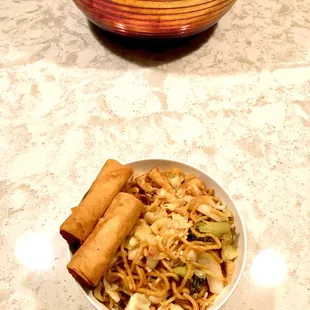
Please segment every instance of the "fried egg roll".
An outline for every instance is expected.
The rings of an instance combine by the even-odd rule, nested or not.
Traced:
[[[79,245],[83,243],[92,232],[97,223],[118,193],[119,193],[134,171],[128,166],[124,166],[115,160],[109,159],[105,164],[83,199],[77,207],[71,209],[72,213],[71,214],[60,227],[60,233],[67,242],[71,245],[77,244]]]
[[[98,223],[94,230],[73,256],[67,267],[69,272],[81,283],[91,286],[96,286],[108,268],[119,247],[136,223],[144,207],[142,202],[130,194],[120,192],[115,198],[112,203]]]

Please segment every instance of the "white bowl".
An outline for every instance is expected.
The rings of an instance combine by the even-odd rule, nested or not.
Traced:
[[[191,173],[203,180],[208,188],[214,188],[216,194],[232,212],[234,216],[234,220],[236,228],[237,240],[239,255],[235,262],[235,271],[231,282],[216,299],[212,306],[207,310],[217,310],[221,308],[233,293],[239,281],[245,265],[246,249],[247,247],[245,226],[241,216],[233,200],[223,187],[222,187],[208,174],[198,169],[181,162],[171,160],[159,159],[149,159],[145,160],[139,160],[127,163],[131,166],[135,173],[140,174],[149,171],[152,167],[157,167],[161,170],[166,170],[175,167],[182,169],[185,174]],[[81,289],[83,294],[94,307],[98,310],[109,310],[93,296],[92,290],[77,283]],[[71,260],[72,253],[73,254],[69,247],[69,256]]]

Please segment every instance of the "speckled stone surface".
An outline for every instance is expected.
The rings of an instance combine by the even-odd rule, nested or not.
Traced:
[[[310,214],[309,153],[310,131],[310,9],[308,0],[287,0],[261,1],[239,0],[232,10],[209,32],[184,42],[164,45],[124,41],[91,28],[84,17],[70,1],[11,1],[1,0],[0,5],[0,202],[0,309],[44,310],[80,310],[93,309],[65,269],[67,261],[66,244],[58,234],[58,227],[69,213],[69,209],[78,203],[106,159],[115,158],[124,162],[139,158],[162,157],[181,160],[204,169],[221,182],[235,199],[246,222],[249,246],[246,269],[234,294],[223,309],[235,310],[310,309],[309,218]],[[272,249],[276,255],[268,272],[262,267],[261,274],[267,277],[266,284],[262,279],[258,280],[253,263],[265,249]],[[274,273],[279,259],[283,268]]]

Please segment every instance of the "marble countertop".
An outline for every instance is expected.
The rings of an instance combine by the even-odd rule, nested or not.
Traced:
[[[69,1],[0,1],[0,36],[0,170],[0,309],[46,310],[88,310],[92,309],[65,268],[67,261],[66,244],[58,232],[59,226],[83,195],[106,159],[115,158],[124,162],[138,158],[163,157],[181,160],[204,169],[223,184],[236,201],[245,220],[248,234],[248,252],[246,269],[235,292],[223,309],[237,310],[310,309],[309,217],[310,213],[310,148],[310,12],[308,0],[286,0],[262,1],[239,0],[232,10],[211,31],[189,40],[170,44],[150,44],[123,40],[102,33],[89,25],[80,11]]]

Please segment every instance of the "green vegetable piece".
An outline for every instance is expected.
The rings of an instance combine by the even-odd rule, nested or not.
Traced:
[[[174,267],[173,270],[176,275],[181,277],[185,277],[185,276],[187,272],[187,267],[185,266],[176,266],[178,267]]]
[[[215,222],[201,221],[201,222],[197,224],[196,228],[197,228],[199,232],[204,233],[210,233],[218,237],[220,237],[223,235],[230,234],[230,227],[229,223],[225,222]]]
[[[225,262],[234,260],[234,259],[238,257],[238,248],[237,250],[236,246],[229,244],[225,244],[225,242],[222,246],[221,254],[222,258]]]
[[[195,275],[190,279],[190,293],[192,294],[199,293],[206,284],[206,279],[201,278]]]
[[[220,237],[221,241],[222,239],[222,245],[223,243],[228,244],[232,244],[233,240],[233,237],[230,231],[229,234],[224,234],[221,236]]]

